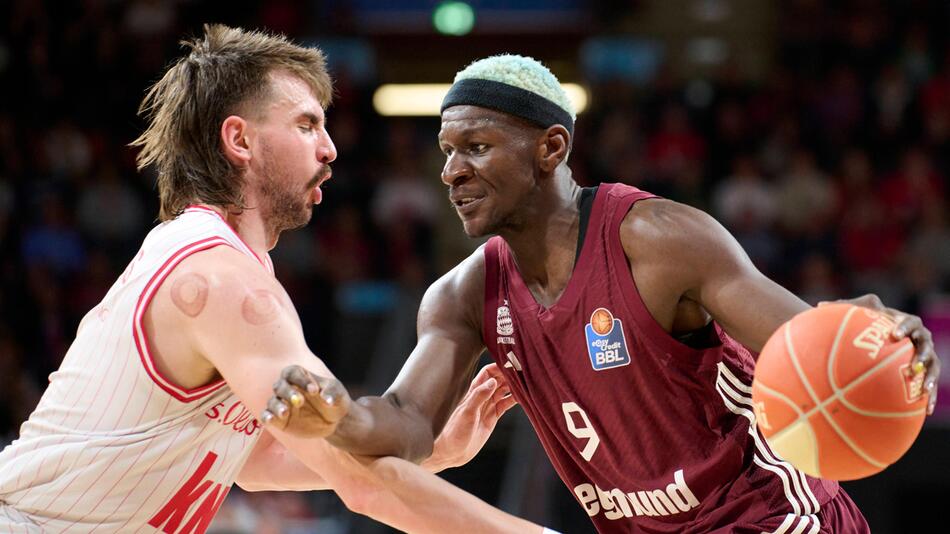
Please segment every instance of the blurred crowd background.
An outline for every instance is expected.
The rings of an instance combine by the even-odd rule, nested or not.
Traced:
[[[465,237],[438,177],[443,160],[436,143],[438,117],[381,117],[372,106],[372,93],[383,82],[450,82],[454,73],[472,60],[497,52],[522,53],[543,60],[564,81],[580,83],[589,90],[590,106],[579,116],[570,167],[581,186],[618,180],[709,211],[731,230],[761,270],[811,303],[874,291],[890,306],[920,314],[935,333],[945,369],[950,369],[950,182],[950,3],[943,1],[700,0],[472,1],[475,25],[467,36],[440,35],[431,25],[435,1],[85,0],[7,0],[0,3],[0,445],[14,439],[64,354],[83,315],[98,302],[132,256],[158,214],[153,173],[136,173],[130,142],[143,127],[135,112],[145,90],[180,53],[178,39],[198,33],[204,21],[277,31],[325,48],[339,93],[328,113],[328,128],[340,153],[323,201],[307,229],[283,235],[273,254],[278,275],[297,305],[310,345],[356,395],[380,393],[389,385],[415,341],[414,321],[418,302],[427,285],[481,243]],[[512,411],[474,464],[445,474],[448,479],[507,509],[569,533],[594,531],[548,464],[523,416]],[[950,503],[950,410],[944,402],[906,458],[880,476],[847,486],[878,533],[899,533]],[[329,493],[246,494],[234,489],[213,528],[215,532],[377,532],[385,529],[351,514]],[[942,396],[950,402],[946,370]]]

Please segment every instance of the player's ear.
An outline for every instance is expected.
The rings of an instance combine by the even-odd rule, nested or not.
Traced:
[[[542,171],[550,173],[567,157],[570,147],[570,134],[564,126],[560,125],[554,125],[547,128],[540,137],[538,147],[539,164]]]
[[[247,137],[249,132],[248,123],[242,118],[236,115],[229,115],[222,123],[220,133],[222,150],[226,158],[233,164],[239,167],[245,167],[248,163],[251,157],[251,152]]]

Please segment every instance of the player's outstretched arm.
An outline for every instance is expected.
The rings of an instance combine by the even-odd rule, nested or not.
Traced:
[[[436,473],[445,469],[466,464],[481,450],[501,416],[516,404],[499,368],[493,363],[484,367],[477,375],[436,441],[432,455],[420,465],[430,472]],[[314,490],[329,489],[327,482],[295,457],[265,430],[236,480],[241,487],[248,491]],[[298,390],[291,387],[287,381],[275,386],[275,396],[269,404],[268,413],[280,413],[271,419],[270,424],[278,424],[277,419],[290,417],[292,412],[306,409],[302,403],[290,400],[295,394],[302,397]],[[273,401],[280,402],[280,408],[275,408]],[[307,388],[305,381],[301,390]]]
[[[297,458],[265,429],[235,480],[244,491],[306,491],[330,489],[328,483],[318,474]]]
[[[394,383],[382,397],[363,397],[352,403],[348,413],[328,440],[344,450],[367,456],[395,456],[417,462],[424,460],[431,454],[435,435],[439,434],[468,385],[478,358],[484,347],[481,337],[481,318],[484,284],[484,260],[481,249],[431,286],[427,291],[420,306],[417,325],[418,343]],[[294,381],[308,401],[312,395],[306,386],[312,378],[308,372],[295,367],[282,372],[283,387],[289,388]],[[295,412],[290,423],[285,425],[286,432],[306,434],[305,426],[294,424],[316,416],[309,410],[302,410],[299,415]],[[289,399],[291,393],[288,389],[284,394]]]
[[[621,229],[621,239],[637,278],[646,277],[657,283],[638,285],[645,302],[678,304],[683,299],[695,302],[704,309],[734,338],[755,351],[759,351],[777,328],[798,313],[807,309],[809,305],[758,271],[732,235],[708,214],[685,205],[665,200],[651,200],[637,203],[625,219]],[[926,369],[925,386],[933,401],[940,360],[934,354],[931,334],[917,317],[884,307],[876,296],[867,296],[850,301],[894,314],[899,323],[894,335],[910,337],[914,342],[916,349],[915,361],[919,369]],[[656,305],[652,311],[660,323],[668,326],[675,309]]]
[[[356,458],[342,450],[335,450],[344,466],[334,476],[344,472],[349,476],[357,475],[356,465],[361,465],[370,475],[362,480],[362,486],[351,492],[338,493],[350,509],[411,533],[422,533],[442,534],[449,532],[463,532],[467,534],[514,534],[552,532],[537,525],[506,513],[454,486],[414,464],[395,457],[373,458]]]
[[[466,464],[479,452],[489,438],[501,416],[517,403],[512,394],[502,373],[495,363],[491,363],[480,370],[439,435],[435,442],[432,455],[420,464],[432,473]],[[301,402],[314,379],[309,372],[299,367],[294,366],[285,369],[280,380],[275,384],[274,395],[268,403],[270,407],[261,418],[272,424],[282,424],[284,419],[316,416],[300,413],[310,411],[306,404]]]
[[[394,457],[376,458],[358,457],[329,445],[323,439],[313,439],[313,448],[323,453],[328,467],[317,475],[265,433],[238,479],[242,488],[251,491],[281,490],[334,489],[349,509],[410,533],[439,533],[452,532],[479,533],[541,533],[543,528],[501,511],[430,473],[421,467]]]
[[[480,451],[491,434],[500,417],[516,403],[497,365],[493,363],[484,367],[477,375],[435,442],[432,455],[420,465],[431,473],[466,464]],[[291,453],[265,430],[245,464],[236,481],[245,491],[300,491],[330,489],[323,477],[311,470]],[[282,406],[277,412],[283,414],[274,418],[289,416],[292,411],[304,409],[292,401],[293,393],[287,394],[290,385],[275,387],[275,398]],[[275,410],[273,402],[269,402],[269,411]]]

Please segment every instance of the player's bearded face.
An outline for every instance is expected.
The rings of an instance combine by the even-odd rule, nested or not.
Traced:
[[[329,165],[324,165],[304,182],[301,176],[301,171],[293,168],[293,164],[277,154],[272,146],[263,142],[263,158],[261,178],[259,185],[261,209],[262,215],[272,229],[279,232],[305,226],[311,218],[313,205],[312,192],[315,185],[331,171]]]

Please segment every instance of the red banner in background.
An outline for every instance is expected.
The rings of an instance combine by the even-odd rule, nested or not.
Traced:
[[[926,424],[939,424],[950,425],[950,295],[943,295],[936,298],[925,306],[921,315],[924,323],[932,332],[936,352],[942,363],[942,371],[938,384],[938,393],[937,404],[934,414],[928,420]]]

